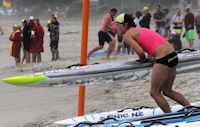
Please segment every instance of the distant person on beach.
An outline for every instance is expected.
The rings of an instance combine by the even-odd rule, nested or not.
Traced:
[[[176,75],[176,66],[178,63],[178,57],[173,46],[163,37],[157,33],[146,28],[137,28],[133,27],[132,18],[128,15],[124,13],[119,15],[116,19],[117,25],[117,30],[119,35],[122,35],[125,42],[131,45],[131,46],[138,55],[139,57],[139,62],[144,63],[148,61],[145,56],[145,52],[147,53],[155,59],[155,61],[152,69],[151,82],[150,94],[154,100],[155,100],[158,105],[165,113],[170,112],[171,112],[171,110],[168,103],[164,97],[165,96],[166,96],[174,100],[184,106],[187,106],[191,104],[183,97],[183,95],[177,92],[172,89],[173,85]]]
[[[184,16],[185,15],[181,14],[181,10],[179,8],[176,10],[176,14],[172,17],[171,22],[173,25],[173,30],[177,33],[175,34],[181,36],[184,22]]]
[[[90,50],[88,54],[88,58],[90,57],[92,53],[97,51],[101,49],[103,49],[105,42],[107,42],[109,44],[107,56],[107,59],[111,59],[110,58],[111,53],[115,50],[115,42],[116,42],[112,35],[109,33],[111,30],[112,29],[111,24],[113,21],[114,17],[117,13],[117,9],[115,8],[111,8],[109,13],[108,13],[103,17],[101,27],[99,32],[98,33],[99,41],[99,45]]]
[[[149,11],[149,8],[145,6],[143,9],[143,16],[140,22],[140,26],[146,28],[150,29],[150,27],[151,17],[152,17]]]
[[[137,28],[140,28],[141,27],[140,23],[143,17],[141,11],[136,11],[135,15],[134,22]]]
[[[37,17],[35,20],[35,38],[37,46],[36,57],[36,61],[37,63],[42,62],[42,58],[41,53],[44,52],[44,46],[43,48],[44,38],[44,30],[41,24],[40,23],[39,19]]]
[[[20,58],[20,53],[22,41],[22,35],[20,27],[22,26],[15,24],[13,26],[13,31],[9,39],[10,39],[11,43],[10,55],[14,57],[15,58],[15,62],[17,66],[18,65],[20,64],[21,56]]]
[[[171,29],[171,19],[172,17],[169,13],[169,9],[165,8],[164,10],[163,8],[163,11],[165,15],[165,36],[164,37],[168,39],[171,32],[170,27]]]
[[[35,37],[35,26],[36,28],[34,21],[35,17],[34,16],[30,16],[29,20],[29,24],[28,24],[31,30],[30,46],[31,60],[32,63],[36,63],[36,57],[37,47],[37,43]]]
[[[159,4],[156,9],[157,9],[153,16],[155,22],[156,32],[163,36],[164,38],[165,36],[165,14],[162,12],[161,7]]]
[[[59,40],[59,22],[57,21],[57,17],[54,15],[53,14],[51,20],[49,20],[47,24],[48,30],[50,33],[50,48],[52,55],[52,61],[59,59],[60,59],[58,48]]]
[[[190,8],[186,8],[186,13],[184,21],[185,29],[186,30],[185,35],[186,40],[189,42],[189,48],[191,49],[195,48],[193,46],[193,42],[195,39],[195,34],[194,27],[195,23],[194,25],[195,21],[195,16],[194,15],[190,10]]]
[[[30,63],[30,42],[31,34],[31,30],[28,24],[28,21],[24,19],[23,21],[22,19],[23,31],[22,29],[23,37],[23,49],[24,55],[21,62],[23,65],[23,63],[25,59],[26,63]]]
[[[198,37],[200,40],[200,9],[196,17],[195,18],[195,24]]]

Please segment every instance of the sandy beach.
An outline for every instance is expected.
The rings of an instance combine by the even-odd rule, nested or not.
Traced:
[[[0,127],[56,127],[53,122],[71,117],[76,116],[77,112],[77,102],[78,86],[61,85],[50,87],[41,87],[37,88],[31,87],[20,87],[8,85],[0,82]],[[48,70],[52,70],[65,68],[69,65],[79,63],[80,55],[81,29],[81,19],[59,19],[61,26],[61,33],[59,47],[60,49],[61,59],[53,62],[51,60],[51,55],[49,47],[49,36],[45,27],[47,19],[41,21],[46,33],[44,46],[46,51],[42,54],[43,62],[38,64],[33,64],[21,65],[17,67],[14,64],[14,59],[8,55],[9,40],[8,40],[11,30],[12,23],[21,22],[20,18],[15,19],[11,18],[9,19],[2,19],[0,22],[0,26],[6,26],[9,28],[5,35],[0,38],[0,79],[7,77],[18,75],[30,74],[37,72]],[[129,107],[133,107],[148,106],[157,107],[153,99],[148,95],[150,81],[145,79],[144,80],[132,81],[133,80],[98,82],[91,83],[86,88],[86,95],[85,114],[97,112],[108,111]],[[199,90],[200,86],[200,73],[198,71],[190,73],[177,75],[174,86],[174,88],[184,94],[185,97],[190,100],[190,102],[200,101],[200,94]],[[98,44],[98,37],[97,35],[100,24],[100,18],[90,18],[89,37],[88,49]],[[137,57],[134,55],[122,55],[120,56],[115,56],[109,61],[122,60],[130,60]],[[90,59],[89,63],[102,62],[110,62],[101,57],[101,58]],[[195,45],[195,49],[199,49],[200,45],[200,42],[197,38],[194,43]],[[188,47],[188,43],[183,38],[183,43],[184,47]],[[69,34],[61,34],[65,32],[76,32]],[[170,104],[173,105],[176,103],[170,100],[169,99]]]

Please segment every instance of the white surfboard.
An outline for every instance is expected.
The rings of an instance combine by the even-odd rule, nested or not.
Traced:
[[[109,118],[114,118],[118,120],[122,120],[132,118],[138,118],[150,116],[161,114],[163,114],[163,111],[159,108],[147,108],[143,107],[145,108],[131,109],[125,109],[108,112],[105,112],[101,113],[93,114],[77,117],[75,117],[59,121],[56,121],[55,124],[68,126],[72,126],[82,122],[96,122]],[[174,105],[176,106],[171,106],[172,113],[173,112],[175,112],[183,108],[181,105]],[[200,106],[200,102],[196,102],[194,103],[191,104],[195,106]]]

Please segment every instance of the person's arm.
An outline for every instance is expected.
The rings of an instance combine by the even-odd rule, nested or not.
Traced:
[[[157,21],[156,13],[154,13],[153,18],[155,23],[157,23],[158,19]]]
[[[141,62],[144,62],[146,58],[145,56],[145,52],[144,51],[137,42],[133,39],[135,36],[133,33],[130,37],[130,35],[125,35],[124,37],[125,39],[124,40],[125,42],[129,42],[130,46],[132,47],[139,57]]]
[[[157,20],[157,22],[166,22],[166,18],[164,14],[163,14],[161,19]]]
[[[173,24],[177,23],[175,21],[175,16],[173,16],[171,20],[171,23]]]
[[[157,19],[156,22],[165,22],[165,18],[161,18],[163,19]]]

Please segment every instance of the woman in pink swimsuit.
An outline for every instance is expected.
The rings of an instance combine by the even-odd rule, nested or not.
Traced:
[[[138,55],[139,57],[141,62],[145,62],[146,61],[145,52],[147,53],[151,56],[155,58],[155,63],[152,69],[151,83],[150,94],[156,102],[161,109],[165,112],[171,112],[171,110],[168,103],[164,97],[165,96],[166,96],[174,100],[184,106],[190,105],[190,104],[183,96],[183,95],[173,90],[172,89],[173,83],[175,79],[176,75],[176,66],[178,63],[178,57],[176,52],[172,45],[163,38],[162,36],[155,32],[145,28],[136,28],[132,27],[133,25],[133,19],[127,14],[123,13],[118,16],[116,20],[117,24],[117,31],[119,35],[123,35],[124,41],[128,43],[129,43]]]

